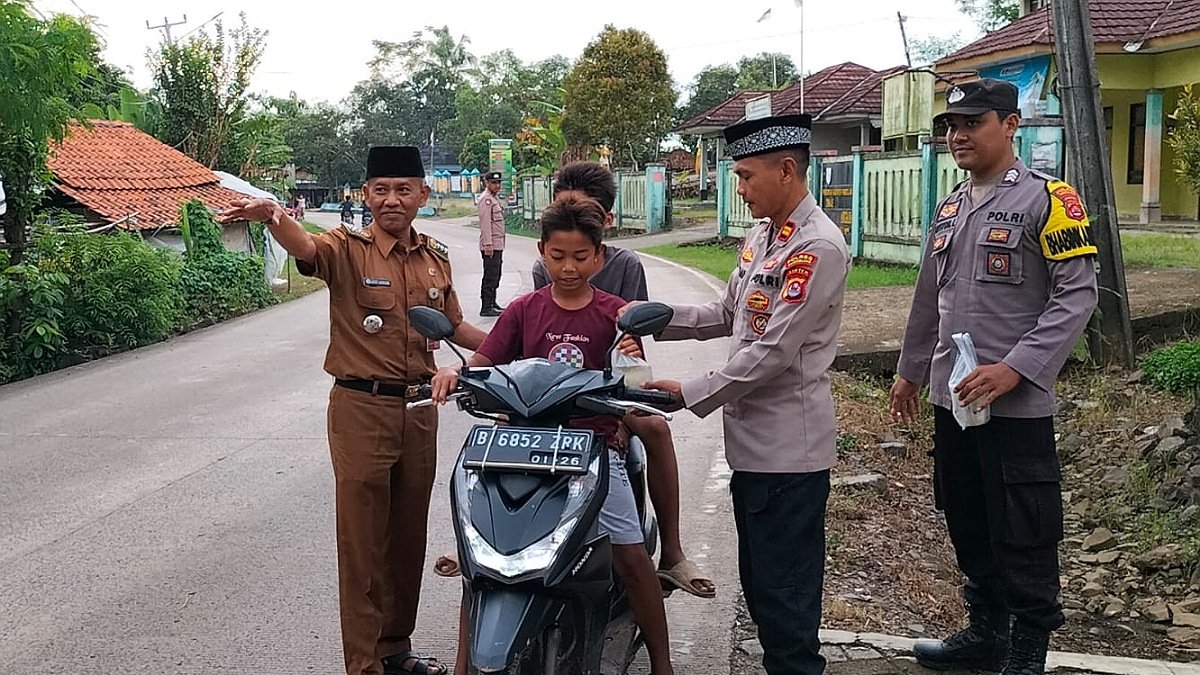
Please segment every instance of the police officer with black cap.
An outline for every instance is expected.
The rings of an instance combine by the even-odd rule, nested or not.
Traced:
[[[790,114],[745,121],[723,130],[739,181],[737,191],[754,217],[762,219],[748,232],[735,269],[720,300],[703,305],[675,306],[673,322],[655,339],[664,340],[730,338],[728,361],[687,382],[657,380],[643,386],[674,393],[684,406],[701,417],[723,408],[725,454],[733,473],[730,483],[737,534],[740,579],[751,617],[757,625],[765,671],[770,675],[818,675],[825,670],[819,635],[825,551],[825,519],[831,468],[836,459],[836,418],[828,371],[835,357],[850,257],[842,232],[825,214],[808,189],[807,174],[810,160],[811,116]]]
[[[485,175],[486,188],[478,202],[479,227],[480,231],[479,243],[483,264],[483,276],[481,284],[481,317],[498,317],[504,309],[497,302],[497,292],[502,270],[502,260],[505,243],[505,225],[503,207],[498,197],[501,187],[502,174],[493,170]]]
[[[421,585],[430,498],[436,466],[437,412],[430,408],[406,410],[406,402],[418,396],[418,386],[433,376],[435,343],[421,336],[409,322],[407,311],[411,306],[426,305],[442,311],[457,328],[450,340],[469,349],[477,349],[485,334],[464,321],[452,280],[449,253],[445,244],[412,229],[412,220],[430,194],[418,148],[410,146],[383,146],[369,149],[364,200],[375,218],[366,228],[341,227],[318,235],[309,234],[273,200],[240,201],[220,219],[264,221],[277,241],[296,258],[299,272],[325,280],[329,290],[330,340],[323,367],[334,378],[327,415],[328,435],[336,487],[336,522],[342,640],[347,675],[400,675],[411,672],[444,675],[449,670],[435,658],[417,653],[412,644]]]
[[[1079,196],[1070,185],[1026,167],[1013,153],[1012,141],[1020,122],[1016,87],[1004,81],[983,79],[952,86],[947,93],[947,109],[934,120],[946,124],[948,145],[957,165],[971,175],[938,205],[922,261],[891,397],[891,412],[897,422],[910,422],[917,414],[919,389],[928,383],[934,411],[934,491],[966,582],[963,590],[971,625],[943,641],[918,640],[913,652],[921,664],[938,669],[981,669],[1012,675],[1043,674],[1050,632],[1063,625],[1057,546],[1062,537],[1061,478],[1053,426],[1055,379],[1092,315],[1097,295],[1091,227]],[[981,364],[951,390],[948,381],[957,354],[953,335],[969,332]],[[970,410],[989,410],[990,420],[955,420],[953,399]]]

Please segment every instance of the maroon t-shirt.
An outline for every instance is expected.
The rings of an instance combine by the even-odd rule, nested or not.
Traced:
[[[511,301],[476,352],[498,365],[526,358],[541,358],[583,369],[604,369],[607,352],[619,333],[616,326],[617,311],[627,303],[621,298],[596,289],[589,305],[577,310],[564,309],[553,300],[549,285]],[[572,426],[594,430],[605,435],[611,445],[615,444],[619,420],[611,415],[576,420]]]

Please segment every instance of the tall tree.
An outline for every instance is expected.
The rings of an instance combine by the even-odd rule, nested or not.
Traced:
[[[790,56],[780,53],[763,52],[757,55],[743,58],[738,61],[737,67],[739,74],[737,85],[739,91],[752,90],[771,90],[785,87],[798,78],[798,71]]]
[[[487,129],[473,133],[466,138],[459,156],[459,162],[466,171],[472,169],[482,172],[488,171],[490,161],[490,139],[498,137],[496,133]]]
[[[374,78],[405,82],[419,105],[422,133],[425,139],[436,142],[440,129],[455,117],[455,103],[459,89],[465,84],[479,80],[480,74],[477,58],[470,52],[468,36],[454,37],[447,26],[437,28],[431,27],[415,32],[409,40],[402,42],[375,41],[376,55],[370,64]]]
[[[586,48],[564,82],[564,111],[563,128],[569,143],[577,145],[607,144],[619,162],[635,166],[657,155],[660,142],[671,126],[676,98],[664,53],[645,32],[634,29],[618,29],[609,24]]]
[[[84,98],[88,78],[94,74],[98,49],[96,36],[86,21],[64,15],[57,15],[45,20],[33,17],[28,0],[0,0],[0,176],[4,181],[7,203],[4,233],[10,252],[10,263],[17,264],[22,260],[29,228],[33,221],[34,211],[41,201],[47,178],[46,160],[49,141],[62,139],[72,118],[78,115],[76,103]]]
[[[227,32],[219,19],[211,32],[200,31],[184,43],[164,42],[151,58],[155,87],[154,93],[163,110],[159,138],[210,168],[216,167],[236,128],[246,115],[249,82],[261,59],[267,32],[248,26],[243,12],[239,26]]]
[[[688,88],[689,96],[687,103],[681,107],[678,117],[680,121],[685,121],[723,102],[738,91],[739,70],[728,64],[714,66],[708,66],[695,76]]]
[[[991,32],[1008,24],[1017,19],[1020,13],[1020,0],[955,0],[961,11],[976,20],[984,31]]]
[[[1176,110],[1169,117],[1176,123],[1168,136],[1168,141],[1175,154],[1175,166],[1177,174],[1185,185],[1189,186],[1193,193],[1200,194],[1200,91],[1192,85],[1186,85],[1179,99]]]
[[[933,35],[913,40],[910,45],[910,54],[914,65],[926,65],[934,63],[939,59],[956,51],[964,45],[964,41],[958,32],[948,36],[941,36]]]

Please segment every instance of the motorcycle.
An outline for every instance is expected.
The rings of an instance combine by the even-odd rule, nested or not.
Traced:
[[[457,390],[448,396],[462,410],[489,423],[475,425],[468,434],[453,470],[451,493],[452,511],[466,602],[469,674],[623,675],[643,643],[624,590],[612,574],[612,550],[607,537],[598,533],[597,517],[608,491],[609,455],[604,435],[568,426],[572,419],[602,415],[621,417],[632,411],[672,418],[654,406],[670,407],[676,400],[670,393],[629,388],[611,368],[613,350],[624,335],[645,336],[660,332],[671,321],[672,309],[660,303],[643,303],[630,308],[617,323],[622,334],[609,350],[605,370],[583,370],[537,357],[486,368],[468,368],[462,354],[450,344],[464,363]],[[631,443],[625,459],[648,553],[653,556],[658,536],[655,518],[646,510],[645,455],[639,443]],[[410,324],[429,340],[447,340],[455,330],[443,313],[425,306],[410,309]],[[427,398],[408,403],[409,409],[433,403]]]

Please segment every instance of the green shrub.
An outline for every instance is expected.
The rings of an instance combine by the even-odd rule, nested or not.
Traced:
[[[33,376],[54,370],[68,351],[62,329],[69,277],[60,273],[42,271],[31,263],[7,267],[0,276],[0,369],[0,383]]]
[[[160,341],[170,335],[178,323],[182,302],[179,291],[180,259],[174,252],[149,245],[130,233],[88,234],[81,231],[41,235],[37,243],[40,269],[65,274],[71,281],[64,308],[63,331],[70,351],[84,358],[91,358]]]
[[[1200,340],[1191,342],[1181,342],[1172,346],[1158,349],[1146,356],[1142,362],[1142,369],[1151,382],[1171,392],[1182,395],[1197,395],[1200,391]]]
[[[221,244],[219,227],[203,204],[192,200],[183,209],[185,237],[189,242],[179,280],[179,286],[184,305],[182,329],[188,329],[222,321],[275,303],[276,299],[265,282],[263,258],[229,251]]]

